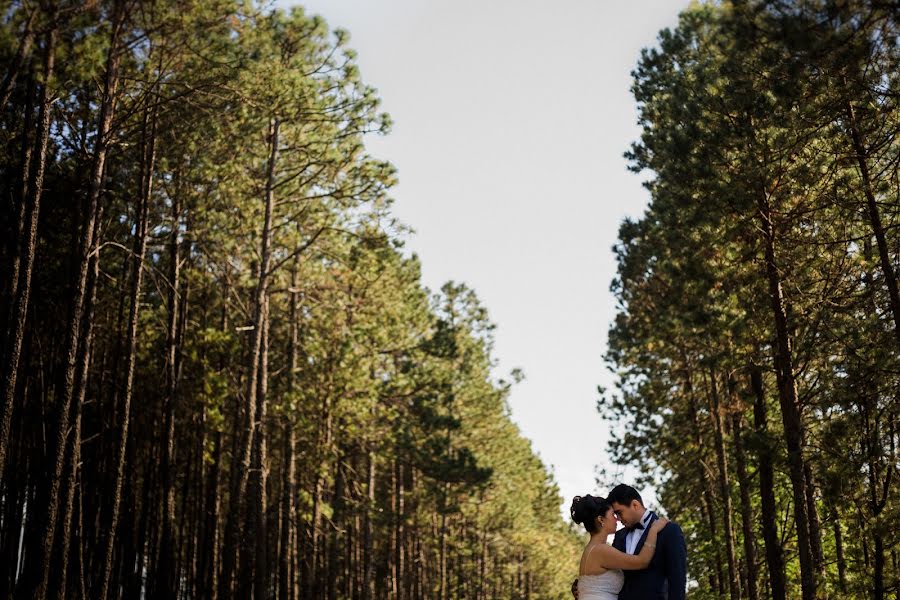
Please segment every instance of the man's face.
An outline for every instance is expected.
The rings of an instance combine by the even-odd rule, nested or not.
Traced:
[[[645,512],[645,508],[635,499],[630,504],[625,505],[615,502],[611,503],[615,515],[624,526],[629,527],[638,523]]]

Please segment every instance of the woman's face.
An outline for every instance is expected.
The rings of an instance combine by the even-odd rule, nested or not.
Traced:
[[[616,529],[616,518],[613,510],[611,506],[602,517],[602,525],[600,533],[610,534],[615,533]]]
[[[611,506],[606,512],[604,519],[604,526],[608,534],[614,534],[617,528],[617,521],[615,517],[614,510]]]

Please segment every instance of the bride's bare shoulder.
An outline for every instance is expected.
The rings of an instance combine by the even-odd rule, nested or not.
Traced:
[[[609,570],[603,566],[603,559],[601,558],[604,552],[604,548],[609,547],[605,544],[593,544],[586,547],[583,553],[581,564],[580,576],[592,576],[601,575]]]

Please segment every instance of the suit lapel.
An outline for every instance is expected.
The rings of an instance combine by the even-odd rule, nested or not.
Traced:
[[[636,555],[640,553],[649,532],[649,529],[653,522],[658,519],[657,515],[655,513],[651,513],[651,517],[648,521],[635,548],[634,554]]]

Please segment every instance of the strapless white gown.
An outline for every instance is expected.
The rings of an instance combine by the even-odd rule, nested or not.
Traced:
[[[578,596],[579,600],[617,600],[620,592],[624,584],[624,575],[622,571],[618,569],[611,569],[599,575],[583,575],[578,578]]]

